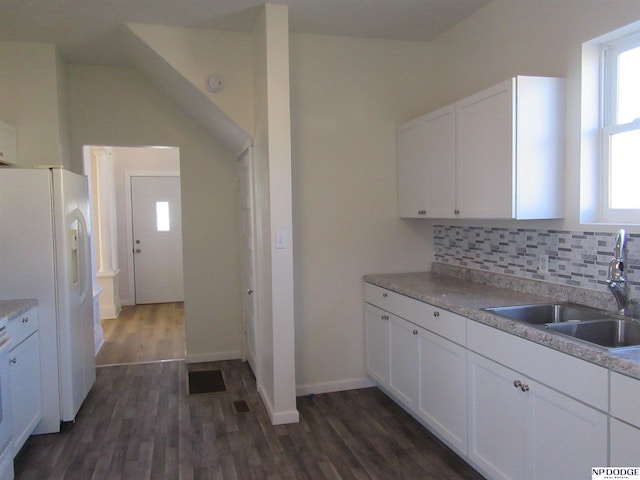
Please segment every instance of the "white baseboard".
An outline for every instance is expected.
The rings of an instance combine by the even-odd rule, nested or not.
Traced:
[[[100,319],[113,319],[118,317],[120,313],[120,308],[115,305],[104,305],[101,303],[99,308],[100,312]]]
[[[235,351],[217,352],[197,354],[186,354],[185,361],[187,364],[194,363],[212,362],[217,361],[242,359],[242,354],[240,350],[233,350]]]
[[[269,399],[268,395],[265,394],[262,384],[258,384],[257,389],[269,416],[271,420],[272,425],[280,425],[294,423],[299,423],[299,413],[297,410],[293,410],[280,412],[275,411]]]
[[[369,377],[362,377],[360,378],[350,379],[331,382],[326,382],[298,385],[296,388],[296,396],[303,396],[311,394],[318,394],[372,387],[376,385]]]

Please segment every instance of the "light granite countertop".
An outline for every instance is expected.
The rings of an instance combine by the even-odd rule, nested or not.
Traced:
[[[5,321],[20,315],[24,313],[33,307],[37,305],[37,300],[33,299],[18,299],[16,300],[6,300],[0,301],[0,321]]]
[[[481,309],[488,307],[540,303],[547,303],[551,301],[572,301],[576,303],[588,303],[575,301],[575,296],[569,298],[563,293],[562,288],[549,288],[555,293],[552,297],[545,288],[524,288],[515,277],[505,280],[505,276],[500,276],[496,282],[499,286],[492,284],[494,273],[488,276],[480,272],[451,271],[441,268],[435,268],[434,272],[366,275],[364,281],[395,292],[433,305],[548,347],[582,359],[614,371],[640,379],[640,348],[626,350],[622,352],[612,352],[521,322],[502,317]],[[505,284],[515,288],[506,288]]]

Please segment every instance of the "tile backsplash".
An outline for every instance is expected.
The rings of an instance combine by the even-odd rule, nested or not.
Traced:
[[[608,292],[606,281],[609,261],[613,255],[616,234],[610,232],[547,230],[516,228],[434,225],[434,250],[436,262],[539,280],[604,292]],[[627,246],[627,276],[630,286],[630,297],[637,302],[640,298],[640,234],[629,234]],[[545,270],[545,255],[549,262]]]

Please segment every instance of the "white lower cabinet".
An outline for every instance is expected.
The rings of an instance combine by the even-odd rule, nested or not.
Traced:
[[[611,424],[609,428],[609,371],[601,367],[422,302],[406,297],[371,286],[365,288],[366,367],[369,375],[430,430],[490,479],[546,480],[590,478],[591,467],[637,464],[640,438],[640,412],[637,408],[637,399],[640,395],[640,380],[611,373],[611,416]]]
[[[638,466],[640,462],[640,410],[638,406],[638,400],[640,393],[640,380],[617,373],[612,373],[610,380],[610,412],[612,416],[610,426],[610,466]]]
[[[366,343],[365,347],[366,355],[366,370],[368,375],[375,381],[384,387],[388,386],[389,378],[389,313],[369,304],[365,304],[365,329]]]
[[[42,418],[40,353],[38,323],[37,308],[32,308],[25,313],[9,320],[8,329],[11,340],[9,353],[12,411],[12,438],[13,454],[17,454]]]
[[[13,439],[14,453],[17,454],[33,431],[41,418],[41,401],[39,347],[39,332],[35,332],[10,352],[11,380]]]
[[[468,452],[470,460],[495,479],[535,479],[586,478],[592,466],[607,465],[607,415],[576,400],[482,356],[470,352],[468,365],[469,379],[469,438]]]
[[[616,419],[612,418],[610,422],[610,466],[616,467],[627,466],[638,466],[640,463],[640,429]]]
[[[415,409],[417,405],[419,370],[418,372],[418,327],[413,324],[391,314],[389,322],[389,390],[408,408]]]
[[[436,433],[451,446],[463,454],[467,452],[467,385],[466,381],[467,361],[467,352],[465,348],[429,331],[420,329],[418,338],[419,374],[419,397],[418,413],[420,417]]]
[[[515,372],[476,354],[468,353],[468,390],[469,396],[468,457],[494,479],[512,479],[517,480],[525,478],[525,460],[527,452],[525,434],[528,424],[526,412],[527,410],[525,393],[514,387]]]

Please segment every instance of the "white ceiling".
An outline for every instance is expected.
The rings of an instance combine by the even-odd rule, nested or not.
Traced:
[[[58,46],[64,57],[69,63],[111,64],[115,65],[127,63],[120,27],[126,23],[142,23],[199,28],[208,28],[250,32],[263,0],[1,0],[0,5],[0,40],[53,43]],[[288,5],[291,32],[402,40],[430,41],[491,0],[273,0],[269,3]]]

